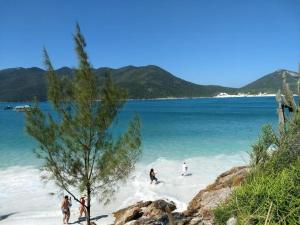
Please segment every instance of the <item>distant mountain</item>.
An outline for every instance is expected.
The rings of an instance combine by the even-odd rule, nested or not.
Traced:
[[[0,71],[0,101],[21,101],[32,100],[35,95],[40,99],[45,100],[46,96],[46,82],[44,74],[44,70],[34,67],[29,69],[21,68],[6,69]]]
[[[186,81],[175,76],[159,67],[150,65],[152,66],[138,67],[130,66],[124,67],[120,69],[115,69],[111,70],[113,78],[117,85],[129,91],[129,98],[140,99],[158,98],[175,97],[202,97],[213,96],[222,91],[226,92],[235,93],[236,90],[233,88],[229,88],[220,86],[212,85],[199,85]],[[105,70],[103,69],[99,69],[95,71],[99,77],[103,77]]]
[[[114,82],[128,91],[128,97],[134,99],[166,98],[169,97],[209,97],[214,96],[221,92],[233,94],[237,93],[237,89],[213,85],[198,85],[184,80],[177,77],[157,66],[150,65],[141,67],[128,66],[117,69],[103,68],[94,69],[94,72],[99,79],[99,85],[101,85],[106,72],[111,72]],[[0,70],[0,101],[30,101],[35,97],[42,101],[47,100],[47,85],[45,75],[45,71],[36,67],[31,68],[16,68]],[[55,71],[61,76],[69,76],[73,75],[75,71],[72,69],[67,67],[63,67]]]
[[[240,87],[240,92],[244,92],[247,93],[247,92],[255,94],[260,92],[265,93],[276,93],[282,86],[282,80],[284,72],[287,76],[286,75],[286,79],[290,86],[292,91],[296,94],[297,88],[298,73],[291,71],[282,69],[266,75],[255,81],[241,88]]]
[[[153,98],[182,97],[211,97],[223,92],[230,94],[245,93],[257,94],[261,92],[264,93],[276,93],[281,88],[283,72],[287,73],[287,81],[290,85],[292,90],[296,93],[297,81],[297,73],[289,70],[278,70],[272,73],[268,74],[257,80],[241,88],[232,88],[213,85],[199,85],[184,80],[177,77],[157,66],[150,65],[140,67],[128,66],[117,69],[105,68],[94,69],[93,71],[98,78],[100,87],[102,85],[105,73],[110,72],[115,83],[128,91],[128,97],[134,99],[149,99]],[[47,100],[47,84],[44,70],[36,67],[30,68],[15,68],[0,70],[0,101],[31,101],[35,96],[41,101]],[[67,67],[63,67],[55,71],[60,76],[74,76],[75,70]]]

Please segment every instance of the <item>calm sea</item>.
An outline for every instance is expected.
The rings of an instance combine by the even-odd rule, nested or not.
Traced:
[[[119,117],[117,125],[113,128],[114,134],[119,134],[126,129],[128,123],[136,112],[140,115],[142,123],[142,130],[143,156],[136,166],[135,170],[129,176],[127,181],[119,184],[120,188],[109,206],[98,202],[96,198],[92,199],[93,210],[92,215],[97,216],[105,214],[109,215],[116,210],[142,200],[168,199],[174,201],[179,211],[185,210],[189,201],[202,189],[214,181],[219,174],[235,166],[246,165],[249,161],[248,153],[258,136],[262,125],[268,123],[277,127],[276,104],[274,97],[261,97],[257,98],[226,98],[222,99],[212,98],[176,100],[129,101],[124,108]],[[59,204],[65,193],[52,183],[43,184],[40,179],[41,174],[38,169],[40,162],[33,153],[36,143],[25,133],[24,124],[24,114],[12,111],[2,110],[8,103],[0,103],[0,200],[0,214],[18,213],[3,222],[10,225],[22,220],[21,224],[43,224],[31,221],[56,221],[52,224],[59,224],[61,220],[61,214]],[[157,177],[161,183],[157,185],[151,185],[148,174],[151,167],[155,170]],[[187,163],[190,176],[185,177],[181,176],[181,166],[183,161]],[[71,210],[71,222],[77,219],[77,203]],[[53,113],[48,103],[41,103],[42,110]],[[9,103],[15,106],[22,103]],[[112,220],[106,224],[112,223],[113,217],[108,217]]]
[[[128,123],[135,113],[139,113],[142,124],[142,130],[143,156],[140,162],[150,163],[160,158],[172,159],[177,160],[202,156],[233,155],[240,152],[249,152],[251,146],[259,135],[261,125],[269,123],[277,127],[276,103],[274,97],[253,97],[249,98],[208,98],[176,100],[148,100],[144,101],[140,100],[128,101],[119,116],[118,123],[114,129],[117,134],[125,130]],[[25,103],[8,103],[2,102],[0,105],[0,168],[4,169],[13,166],[36,166],[40,163],[33,152],[37,144],[26,134],[24,126],[24,115],[23,113],[2,109],[7,105],[19,105]],[[41,103],[40,105],[43,110],[52,113],[51,106],[47,103]]]

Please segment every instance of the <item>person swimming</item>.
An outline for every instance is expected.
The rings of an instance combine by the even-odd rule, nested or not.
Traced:
[[[149,172],[151,183],[150,183],[151,185],[154,180],[156,184],[158,183],[158,179],[156,178],[155,173],[153,168],[151,168],[150,173]]]

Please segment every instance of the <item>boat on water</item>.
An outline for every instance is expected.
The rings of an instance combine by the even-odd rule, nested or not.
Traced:
[[[15,107],[11,106],[6,106],[2,109],[7,110],[11,110]]]
[[[18,106],[15,106],[13,110],[19,112],[23,112],[30,111],[31,107],[30,105],[22,105]]]

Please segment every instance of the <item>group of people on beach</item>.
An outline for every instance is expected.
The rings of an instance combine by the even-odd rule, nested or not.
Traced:
[[[72,205],[71,197],[70,197],[67,195],[65,195],[63,200],[61,204],[61,208],[63,215],[63,224],[69,224],[70,214],[70,209]],[[84,213],[86,217],[85,199],[86,198],[82,196],[80,199],[79,211],[79,215],[78,219],[79,221],[82,217],[83,212]]]
[[[156,175],[158,173],[154,172],[154,169],[152,168],[151,167],[149,175],[150,177],[150,184],[152,184],[155,180],[155,184],[158,184],[159,183],[157,178]],[[186,176],[188,175],[187,170],[188,172],[188,167],[186,162],[185,161],[182,165],[182,171],[181,176]]]
[[[63,215],[63,224],[69,224],[70,214],[70,209],[72,205],[71,197],[70,197],[67,195],[65,195],[63,200],[61,204],[61,208]],[[79,212],[78,222],[81,219],[83,214],[86,216],[85,199],[85,198],[83,195],[80,199]],[[154,182],[156,183],[154,184],[158,184],[159,182],[156,176],[157,173],[156,172],[155,173],[153,168],[151,168],[149,173],[151,184]],[[182,171],[181,176],[186,176],[188,175],[187,170],[188,172],[188,167],[185,161],[182,165]]]

